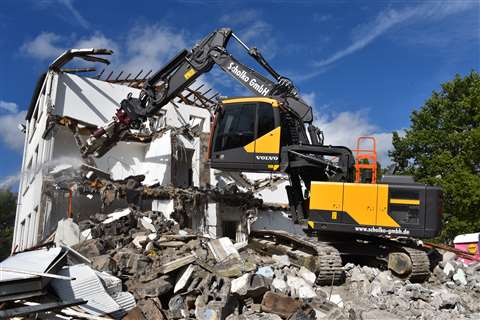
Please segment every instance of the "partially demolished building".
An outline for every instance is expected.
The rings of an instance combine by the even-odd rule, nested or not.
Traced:
[[[191,85],[196,89],[189,89],[182,93],[158,114],[100,158],[82,159],[78,142],[86,137],[83,129],[103,125],[119,106],[119,102],[129,94],[138,95],[143,81],[149,74],[142,71],[135,76],[103,72],[95,77],[89,77],[76,74],[80,70],[63,68],[75,57],[80,58],[93,54],[94,49],[69,50],[54,61],[39,79],[27,114],[24,150],[13,246],[12,251],[20,251],[36,245],[47,238],[55,231],[58,221],[67,217],[77,220],[101,211],[107,213],[127,204],[113,198],[108,209],[105,206],[108,190],[87,190],[65,176],[68,170],[99,175],[117,181],[136,176],[143,175],[142,185],[150,188],[155,186],[196,187],[203,188],[207,186],[225,188],[229,185],[235,185],[241,189],[253,191],[257,198],[261,198],[272,207],[280,209],[287,203],[284,186],[287,182],[283,177],[260,174],[223,173],[210,169],[204,160],[208,145],[212,105],[217,95],[197,84]],[[245,240],[246,226],[255,219],[258,226],[271,225],[273,218],[280,222],[288,217],[285,213],[273,214],[272,210],[265,210],[260,219],[251,217],[248,223],[243,209],[209,201],[202,206],[197,206],[195,213],[189,217],[188,226],[214,238],[227,235],[239,241]],[[175,210],[174,199],[156,199],[151,193],[140,202],[145,209],[161,212],[169,217]]]

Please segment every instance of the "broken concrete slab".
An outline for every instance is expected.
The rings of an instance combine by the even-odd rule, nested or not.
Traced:
[[[301,307],[302,303],[301,301],[293,299],[293,298],[285,295],[271,292],[266,292],[262,300],[261,306],[261,310],[264,312],[276,314],[284,318],[288,317],[292,314],[299,308]]]
[[[286,283],[290,290],[290,294],[294,297],[296,297],[304,299],[316,297],[317,295],[310,284],[302,278],[296,276],[288,275],[287,274],[287,278]]]
[[[163,274],[169,273],[182,267],[192,263],[197,259],[195,254],[190,254],[188,255],[169,262],[165,263],[161,266],[159,268],[157,271],[158,273]]]
[[[464,270],[460,268],[458,268],[458,269],[455,273],[452,278],[455,282],[456,284],[465,286],[467,283],[466,275]]]
[[[381,319],[398,320],[402,320],[402,318],[397,316],[390,312],[383,310],[369,310],[367,311],[363,311],[361,314],[361,319],[364,320],[377,320]]]
[[[329,298],[328,300],[333,303],[337,305],[338,307],[343,308],[343,301],[342,297],[338,294],[332,294]]]
[[[251,274],[246,274],[242,275],[242,276],[232,280],[231,283],[231,292],[233,293],[237,293],[241,295],[245,295],[247,291],[249,283],[249,278],[250,280]]]
[[[174,293],[176,293],[184,289],[187,285],[195,269],[194,265],[190,264],[181,274],[175,284],[174,291]]]
[[[139,221],[141,225],[144,229],[148,230],[153,233],[156,233],[157,231],[157,230],[153,224],[152,225],[153,220],[147,217],[141,217]]]
[[[448,261],[450,262],[446,262],[444,267],[443,270],[443,271],[447,277],[447,278],[451,278],[455,272],[455,268],[452,262],[453,261]]]
[[[162,306],[158,298],[154,299],[147,299],[139,301],[138,306],[141,311],[147,320],[148,319],[155,319],[162,320],[166,319],[162,311]]]
[[[272,255],[272,259],[275,261],[278,266],[282,267],[286,266],[290,266],[290,260],[288,256],[286,255],[274,255],[276,254]]]
[[[139,234],[141,235],[134,236],[136,237],[132,240],[132,244],[134,244],[136,248],[141,249],[143,249],[143,247],[149,240],[149,238],[145,235]]]
[[[68,218],[58,221],[57,229],[56,229],[54,241],[57,246],[61,244],[69,246],[73,246],[77,244],[82,240],[79,225],[74,222],[72,218]]]
[[[299,276],[305,280],[311,285],[312,285],[315,283],[316,279],[316,275],[308,269],[303,266],[302,266],[298,272],[298,276]]]
[[[274,291],[275,292],[285,294],[287,293],[288,289],[287,283],[283,280],[278,278],[274,278],[276,279],[273,279],[271,286]]]
[[[356,266],[350,271],[351,275],[351,276],[350,280],[353,282],[359,282],[364,281],[362,282],[367,282],[369,281],[368,278],[358,266]]]
[[[163,276],[147,282],[143,282],[137,281],[136,282],[130,281],[129,286],[128,285],[129,291],[134,292],[136,296],[140,299],[149,298],[156,298],[161,296],[167,293],[173,289],[173,286],[167,277]]]
[[[221,262],[231,258],[240,259],[240,256],[237,250],[233,244],[230,238],[226,237],[222,237],[224,238],[214,239],[209,241],[208,246],[211,251],[217,262]]]
[[[105,250],[105,247],[103,243],[98,239],[93,239],[84,241],[80,244],[79,244],[72,246],[72,248],[82,255],[88,258],[90,258],[104,254]]]
[[[105,254],[103,255],[95,256],[91,258],[91,265],[95,270],[102,271],[108,271],[114,273],[117,271],[115,262],[109,254]]]
[[[445,251],[445,252],[442,256],[442,260],[444,263],[456,260],[457,256],[455,253],[447,251]]]
[[[108,224],[121,218],[122,217],[127,216],[132,213],[130,208],[125,208],[125,209],[118,211],[113,212],[109,214],[108,215],[107,219],[101,222],[104,224]]]
[[[269,279],[273,279],[274,275],[274,273],[273,269],[269,266],[263,266],[265,267],[261,267],[256,271],[256,275],[257,274]]]

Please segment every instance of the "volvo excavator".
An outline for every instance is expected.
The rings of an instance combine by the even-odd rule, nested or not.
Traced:
[[[128,130],[137,128],[150,116],[155,114],[201,75],[210,71],[215,64],[252,92],[253,96],[224,98],[218,101],[212,126],[208,154],[211,168],[229,171],[258,172],[275,172],[288,174],[290,184],[286,188],[292,221],[303,226],[307,237],[303,238],[281,231],[268,230],[251,232],[252,241],[259,250],[272,250],[288,254],[294,262],[308,264],[317,274],[319,284],[339,283],[343,280],[342,262],[353,259],[374,261],[386,266],[399,276],[422,282],[429,276],[429,258],[416,239],[436,237],[441,229],[441,189],[394,177],[374,184],[354,182],[355,160],[352,151],[344,146],[325,145],[322,131],[313,125],[313,110],[301,97],[292,81],[276,72],[256,48],[249,48],[231,29],[223,28],[211,33],[189,50],[184,49],[146,81],[138,97],[129,96],[124,99],[111,121],[91,134],[82,148],[82,154],[100,157],[121,140]],[[227,45],[233,37],[257,63],[269,73],[268,77],[241,63],[228,52]]]

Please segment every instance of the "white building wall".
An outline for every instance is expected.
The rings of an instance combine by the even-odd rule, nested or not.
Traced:
[[[23,250],[37,243],[38,239],[38,231],[40,220],[42,187],[42,170],[45,164],[50,160],[51,154],[51,142],[42,138],[46,125],[48,111],[54,103],[54,99],[57,80],[54,73],[49,72],[45,79],[30,120],[26,122],[26,128],[21,178],[19,188],[14,234],[12,248],[14,250]]]

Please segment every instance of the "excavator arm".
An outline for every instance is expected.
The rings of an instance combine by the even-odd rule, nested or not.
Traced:
[[[82,149],[84,155],[93,154],[97,157],[101,156],[114,146],[130,128],[137,128],[147,117],[156,113],[201,75],[210,71],[215,64],[239,82],[256,96],[268,96],[281,97],[287,100],[288,111],[303,123],[311,123],[313,119],[312,110],[298,95],[296,88],[290,80],[278,74],[268,63],[257,49],[247,47],[229,28],[223,28],[215,31],[199,42],[190,50],[183,50],[169,62],[146,81],[138,98],[130,95],[122,101],[119,108],[111,121],[104,126],[98,129],[91,135]],[[247,50],[248,54],[258,62],[276,80],[273,81],[254,70],[244,65],[237,60],[227,51],[226,46],[232,37],[236,40]]]

